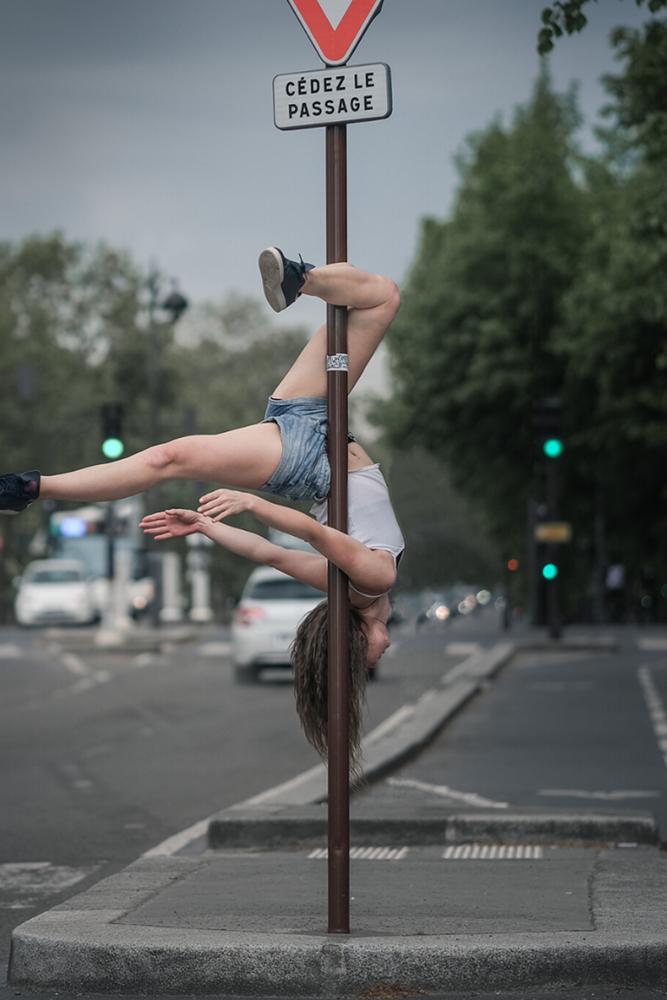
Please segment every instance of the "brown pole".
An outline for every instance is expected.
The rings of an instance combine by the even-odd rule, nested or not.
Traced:
[[[337,567],[329,562],[328,573],[328,889],[328,933],[349,933],[349,699],[348,666],[349,654],[348,621],[349,616],[347,578]],[[332,476],[328,505],[328,522],[332,527],[348,532],[347,462],[348,408],[347,337],[347,307],[327,305],[327,356],[328,450]],[[326,126],[326,207],[327,263],[347,261],[347,150],[345,125]]]

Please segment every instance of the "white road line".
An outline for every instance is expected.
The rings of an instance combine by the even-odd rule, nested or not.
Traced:
[[[67,670],[76,676],[82,677],[90,675],[90,669],[82,659],[81,657],[74,653],[70,652],[63,652],[61,655],[61,661]]]
[[[667,715],[661,697],[650,670],[645,663],[638,668],[638,677],[644,696],[654,730],[656,740],[666,766],[667,766],[667,738],[662,735],[667,727]]]
[[[386,783],[396,787],[409,787],[442,797],[464,802],[469,805],[501,809],[508,808],[509,803],[487,799],[475,793],[458,791],[444,785],[437,785],[413,779],[388,778]]]
[[[0,659],[13,659],[20,658],[21,654],[21,651],[18,645],[11,643],[2,643],[0,646]]]
[[[101,685],[110,681],[112,676],[110,671],[104,669],[100,669],[91,674],[81,677],[81,679],[71,686],[63,691],[62,693],[69,696],[81,694],[97,686]]]
[[[140,857],[155,857],[175,854],[194,840],[203,837],[207,834],[209,823],[212,817],[209,817],[196,823],[190,827],[175,834],[154,847],[143,853]]]
[[[142,668],[150,665],[157,661],[158,657],[154,653],[148,652],[144,652],[134,656],[132,663],[138,668]]]
[[[216,642],[212,642],[204,643],[196,647],[196,651],[197,655],[214,657],[219,656],[227,656],[231,653],[232,647],[232,643],[228,641],[218,641]]]
[[[407,719],[414,715],[415,707],[412,703],[401,706],[401,707],[381,723],[366,737],[365,741],[367,745],[373,743]]]
[[[593,799],[611,801],[637,798],[649,798],[660,797],[661,792],[654,790],[623,790],[601,791],[590,791],[578,789],[550,789],[539,789],[538,794],[543,796],[564,797],[570,797],[586,799]]]
[[[645,636],[638,638],[638,645],[641,650],[646,651],[657,651],[655,652],[667,651],[667,637],[649,637]]]
[[[319,764],[283,783],[273,787],[253,797],[244,801],[244,805],[249,806],[260,804],[267,800],[272,798],[277,794],[292,790],[310,779],[322,770],[323,764]]]
[[[2,900],[1,907],[5,909],[30,909],[37,905],[44,897],[58,893],[73,886],[97,870],[98,865],[77,867],[61,866],[55,865],[48,861],[40,862],[17,862],[0,864],[0,896]]]
[[[480,644],[476,642],[450,642],[445,644],[444,651],[446,655],[469,655],[479,652],[482,648]]]

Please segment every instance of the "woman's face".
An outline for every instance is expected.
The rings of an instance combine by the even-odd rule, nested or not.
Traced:
[[[368,666],[375,666],[381,657],[391,644],[386,623],[380,619],[371,618],[365,621],[364,624],[368,644],[367,661]]]

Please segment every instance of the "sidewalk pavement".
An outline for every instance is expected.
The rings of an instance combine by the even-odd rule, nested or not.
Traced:
[[[646,813],[527,809],[508,811],[444,808],[418,792],[394,801],[386,789],[372,786],[351,800],[351,934],[327,935],[326,790],[321,767],[210,818],[208,847],[191,856],[161,853],[160,846],[122,871],[15,929],[8,977],[12,986],[140,993],[203,993],[322,997],[399,994],[399,989],[432,992],[574,986],[655,986],[667,982],[667,865],[653,817]],[[381,774],[424,745],[518,650],[516,644],[504,643],[461,662],[413,706],[405,706],[368,736],[365,747],[371,775]],[[601,648],[594,635],[581,637],[576,648]]]

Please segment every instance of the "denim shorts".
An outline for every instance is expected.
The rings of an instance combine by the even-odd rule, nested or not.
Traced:
[[[327,401],[325,397],[303,397],[276,399],[270,396],[263,422],[275,422],[280,430],[282,442],[282,456],[279,465],[261,489],[291,499],[324,499],[329,494],[331,475],[327,451]],[[354,441],[354,437],[350,434],[347,439]]]

